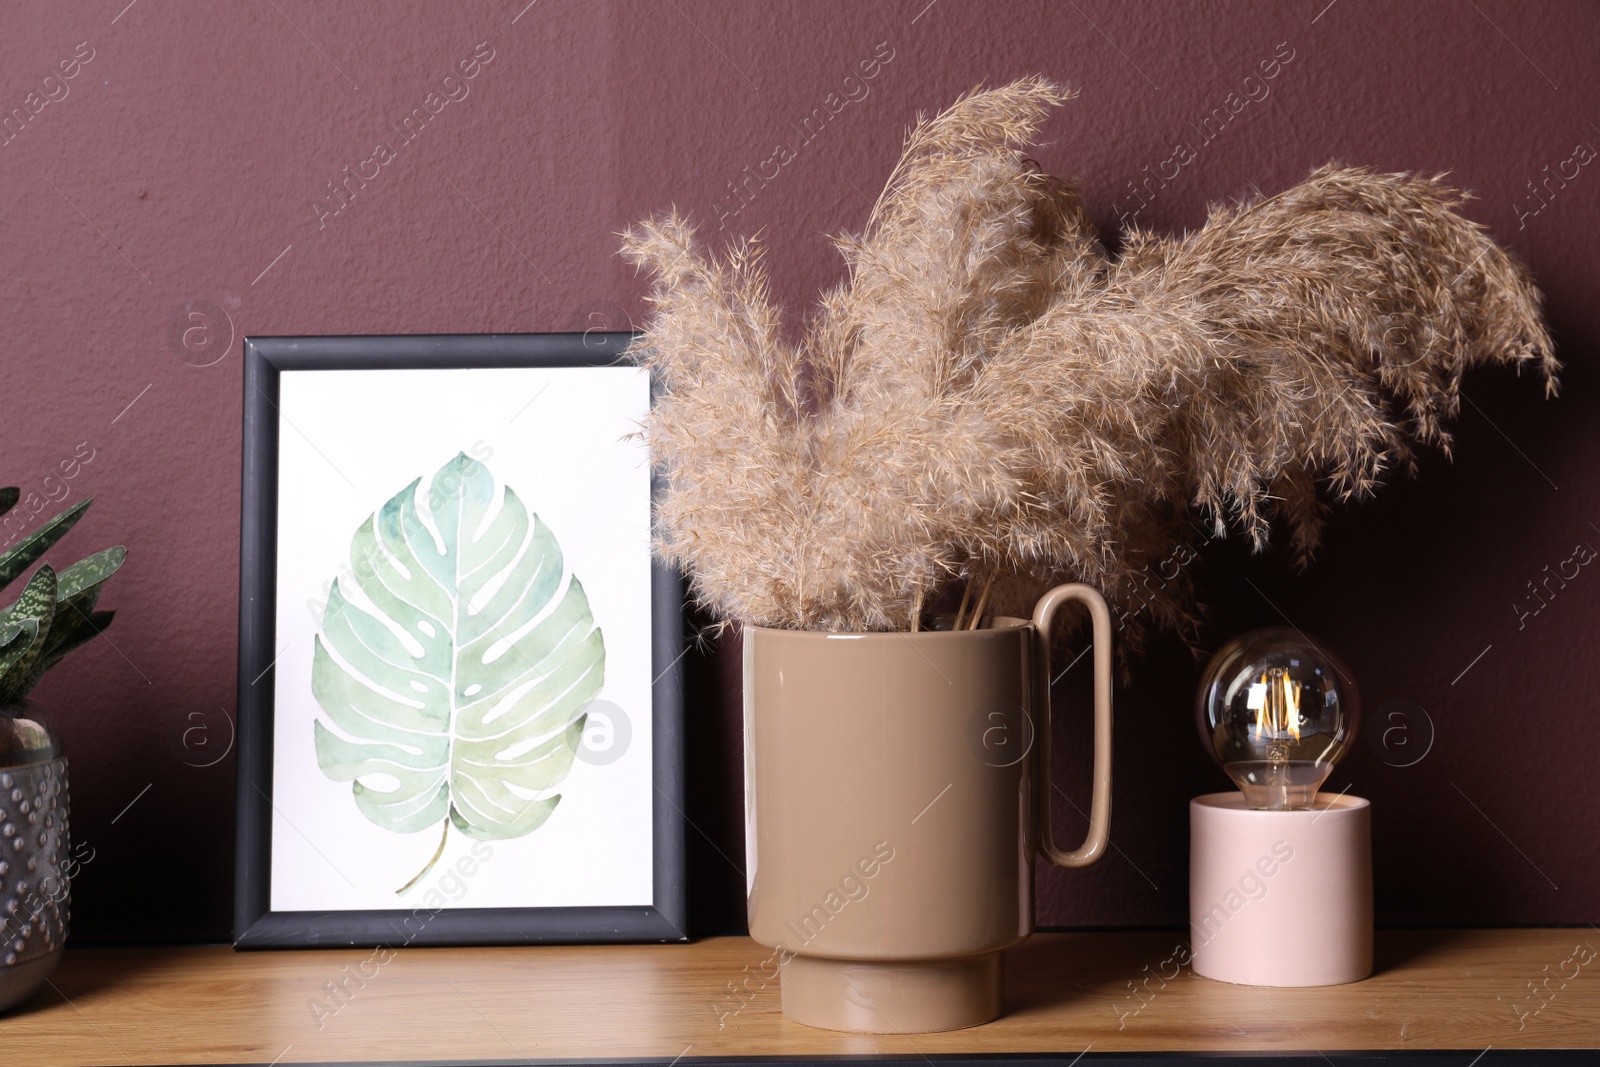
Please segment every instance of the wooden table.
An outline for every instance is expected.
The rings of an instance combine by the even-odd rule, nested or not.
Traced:
[[[51,987],[0,1022],[0,1065],[18,1067],[100,1064],[495,1063],[636,1059],[684,1066],[707,1058],[731,1064],[769,1056],[801,1060],[882,1055],[914,1060],[952,1056],[979,1062],[1003,1055],[1012,1063],[1090,1063],[1107,1053],[1280,1053],[1318,1063],[1391,1062],[1359,1053],[1375,1050],[1452,1050],[1459,1056],[1420,1056],[1420,1062],[1467,1065],[1488,1048],[1481,1064],[1547,1062],[1504,1052],[1600,1047],[1600,958],[1579,966],[1576,946],[1600,946],[1600,932],[1578,929],[1380,931],[1377,974],[1351,986],[1310,989],[1253,988],[1212,982],[1167,963],[1182,940],[1179,932],[1041,934],[1007,956],[1006,1015],[989,1025],[942,1035],[856,1036],[809,1029],[782,1018],[776,984],[761,979],[768,951],[746,938],[716,938],[683,945],[237,952],[221,946],[70,950]],[[1550,979],[1542,1003],[1529,989],[1561,970],[1572,977]],[[1119,1063],[1157,1063],[1155,1055],[1116,1058]]]

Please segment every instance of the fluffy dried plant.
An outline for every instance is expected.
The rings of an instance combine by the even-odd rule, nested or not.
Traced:
[[[1213,211],[1203,228],[1178,239],[1129,230],[1118,258],[1107,257],[1070,183],[1043,173],[1023,152],[1046,113],[1071,95],[1038,77],[967,95],[942,114],[919,122],[861,234],[836,238],[849,278],[825,294],[798,341],[787,341],[753,239],[716,258],[699,250],[690,224],[674,212],[623,234],[625,256],[653,272],[652,316],[632,355],[655,371],[664,390],[644,428],[652,459],[668,483],[658,507],[658,552],[690,573],[696,598],[717,617],[771,627],[850,631],[919,629],[926,608],[953,583],[967,581],[959,624],[976,625],[992,610],[1024,608],[1051,582],[1079,579],[1099,587],[1123,615],[1123,637],[1137,639],[1148,624],[1192,628],[1196,613],[1188,569],[1174,565],[1202,534],[1240,530],[1261,548],[1277,518],[1303,559],[1316,548],[1325,493],[1338,501],[1368,495],[1393,468],[1410,469],[1416,443],[1448,448],[1463,373],[1477,363],[1535,364],[1553,396],[1558,368],[1528,272],[1456,210],[1466,198],[1434,179],[1327,166],[1280,195]]]

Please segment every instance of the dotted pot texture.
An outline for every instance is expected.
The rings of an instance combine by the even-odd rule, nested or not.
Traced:
[[[66,758],[57,758],[43,762],[0,769],[0,1012],[26,1001],[44,983],[60,961],[68,931],[70,882],[65,867],[69,848]]]

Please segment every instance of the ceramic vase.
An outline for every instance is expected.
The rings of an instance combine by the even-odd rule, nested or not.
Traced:
[[[748,912],[751,937],[772,950],[780,976],[783,1012],[794,1021],[832,1030],[886,1033],[932,1032],[982,1024],[1002,1014],[1001,953],[1029,936],[1033,928],[1033,865],[1036,854],[1061,867],[1083,867],[1099,858],[1108,840],[1111,750],[1110,619],[1103,599],[1088,585],[1066,585],[1045,594],[1031,620],[998,617],[973,630],[853,634],[745,628],[744,661]],[[1050,830],[1050,629],[1058,608],[1073,600],[1089,607],[1094,629],[1095,748],[1089,835],[1074,851],[1057,848]]]
[[[43,985],[60,961],[67,935],[69,913],[67,863],[69,845],[67,771],[60,740],[48,716],[36,704],[25,702],[0,708],[0,1013],[26,1001]]]

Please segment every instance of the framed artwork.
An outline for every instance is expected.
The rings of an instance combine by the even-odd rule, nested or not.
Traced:
[[[246,338],[245,343],[235,947],[684,940],[682,581],[650,556],[653,481],[639,429],[653,398],[649,374],[621,357],[633,334]]]

